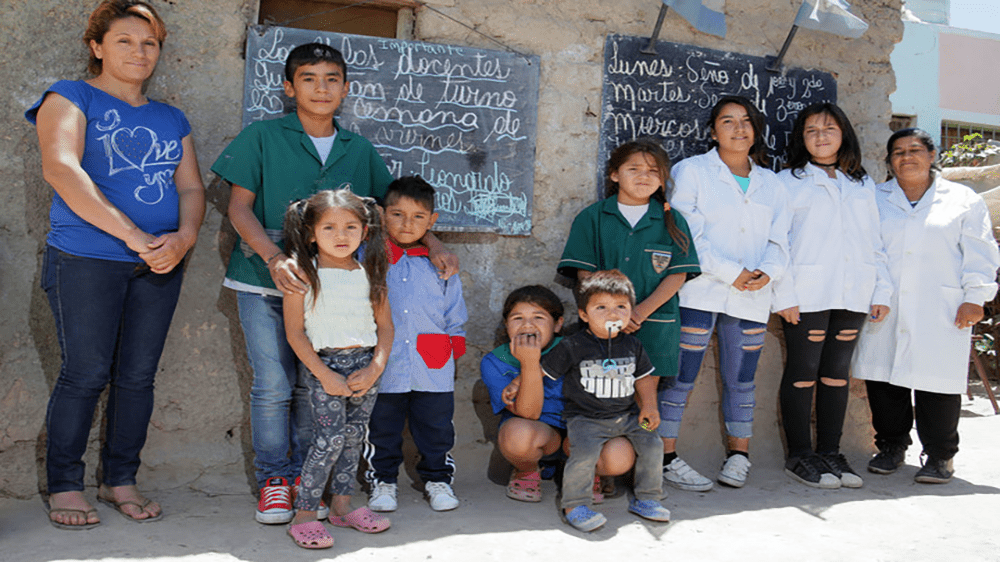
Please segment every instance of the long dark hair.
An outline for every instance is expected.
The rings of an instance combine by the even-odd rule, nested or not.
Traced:
[[[765,125],[764,117],[748,98],[740,96],[729,95],[722,98],[712,107],[707,125],[710,130],[714,132],[715,128],[715,122],[724,107],[729,104],[735,104],[744,108],[751,122],[754,134],[754,141],[749,150],[749,156],[756,164],[765,167],[769,166],[770,161],[763,137]],[[710,147],[714,148],[719,146],[716,140],[710,138]]]
[[[373,306],[377,306],[387,295],[386,276],[388,265],[385,236],[380,215],[375,200],[367,197],[359,197],[347,189],[320,191],[310,197],[291,204],[286,213],[284,223],[285,250],[297,263],[306,276],[315,296],[320,292],[320,282],[315,261],[319,249],[313,241],[315,225],[327,210],[336,208],[348,210],[359,219],[366,229],[364,256],[362,265],[366,273],[370,287],[369,298]],[[357,250],[354,255],[357,260]]]
[[[605,197],[610,197],[618,194],[620,188],[617,182],[611,180],[611,174],[615,172],[634,154],[642,154],[653,159],[659,170],[662,188],[652,194],[651,199],[657,202],[661,206],[668,201],[673,192],[673,183],[670,178],[669,174],[671,163],[668,154],[657,141],[647,138],[641,138],[621,144],[611,152],[606,168],[605,179]],[[685,255],[687,254],[690,242],[687,235],[677,227],[671,212],[667,211],[664,215],[664,223],[671,237]]]
[[[937,148],[933,138],[930,134],[923,130],[918,128],[905,128],[897,131],[891,135],[886,144],[886,152],[885,161],[887,168],[887,182],[895,177],[892,169],[891,158],[892,153],[895,142],[900,139],[906,137],[914,137],[922,143],[929,152],[936,152]],[[937,157],[931,165],[931,176],[932,180],[936,172],[941,172],[941,167]]]
[[[862,158],[860,144],[850,121],[846,114],[835,104],[827,102],[822,102],[811,105],[800,112],[794,124],[791,139],[787,151],[788,160],[786,166],[796,178],[801,178],[805,165],[812,159],[804,143],[804,129],[806,121],[811,117],[817,115],[825,115],[831,118],[837,125],[841,132],[841,143],[837,155],[837,168],[857,182],[861,181],[868,175],[862,164]]]

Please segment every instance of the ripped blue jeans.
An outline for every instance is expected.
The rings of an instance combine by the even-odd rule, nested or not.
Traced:
[[[658,394],[661,423],[656,432],[663,438],[677,438],[689,394],[693,388],[714,328],[718,330],[719,369],[723,384],[721,400],[727,435],[737,438],[748,438],[752,436],[753,410],[755,405],[754,390],[754,379],[766,331],[765,324],[733,317],[723,314],[681,307],[680,312],[681,325],[679,371],[674,384],[660,390]]]

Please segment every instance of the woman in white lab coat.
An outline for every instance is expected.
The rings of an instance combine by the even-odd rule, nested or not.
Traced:
[[[893,180],[879,185],[875,194],[881,218],[881,230],[894,291],[886,321],[864,326],[853,364],[855,377],[865,380],[879,452],[868,462],[869,472],[890,474],[903,464],[905,450],[911,442],[909,435],[915,416],[918,435],[927,458],[914,480],[923,483],[946,483],[954,473],[952,460],[958,449],[958,423],[962,392],[966,389],[972,327],[984,317],[983,304],[997,292],[996,275],[1000,261],[987,207],[981,197],[968,188],[941,178],[933,139],[921,129],[904,129],[892,134],[887,144],[887,163]]]
[[[782,318],[787,354],[780,390],[781,417],[788,450],[784,472],[801,483],[818,488],[860,487],[864,483],[839,450],[842,429],[848,403],[850,366],[858,335],[867,318],[877,323],[887,315],[892,288],[880,233],[880,219],[875,197],[875,186],[862,165],[860,145],[847,116],[835,105],[827,102],[810,105],[798,115],[794,125],[788,151],[788,168],[779,174],[788,191],[792,220],[789,234],[790,262],[788,272],[774,285],[772,308]],[[812,423],[815,394],[816,448],[812,443]]]

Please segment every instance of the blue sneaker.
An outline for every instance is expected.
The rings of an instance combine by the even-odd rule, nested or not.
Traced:
[[[652,500],[638,500],[634,498],[630,498],[628,511],[641,517],[652,521],[663,522],[669,522],[670,518],[670,511],[664,507],[659,502]]]
[[[590,532],[599,528],[605,524],[607,520],[603,514],[595,512],[585,505],[574,507],[570,512],[564,514],[566,521],[576,529],[585,532]]]

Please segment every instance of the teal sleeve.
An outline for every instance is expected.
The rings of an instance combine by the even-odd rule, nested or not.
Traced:
[[[668,274],[683,273],[688,273],[688,280],[700,275],[701,271],[696,248],[686,220],[678,211],[671,209],[670,212],[677,227],[686,237],[688,242],[687,253],[680,251],[680,247],[674,254],[668,267]]]
[[[254,123],[249,126],[239,133],[222,152],[210,169],[224,180],[232,184],[237,185],[259,195],[263,185],[263,149],[259,132],[262,123]]]
[[[574,220],[561,258],[557,266],[558,273],[572,279],[576,279],[576,270],[597,271],[600,260],[596,235],[596,224],[595,217],[600,220],[600,210],[597,203],[583,210]]]

